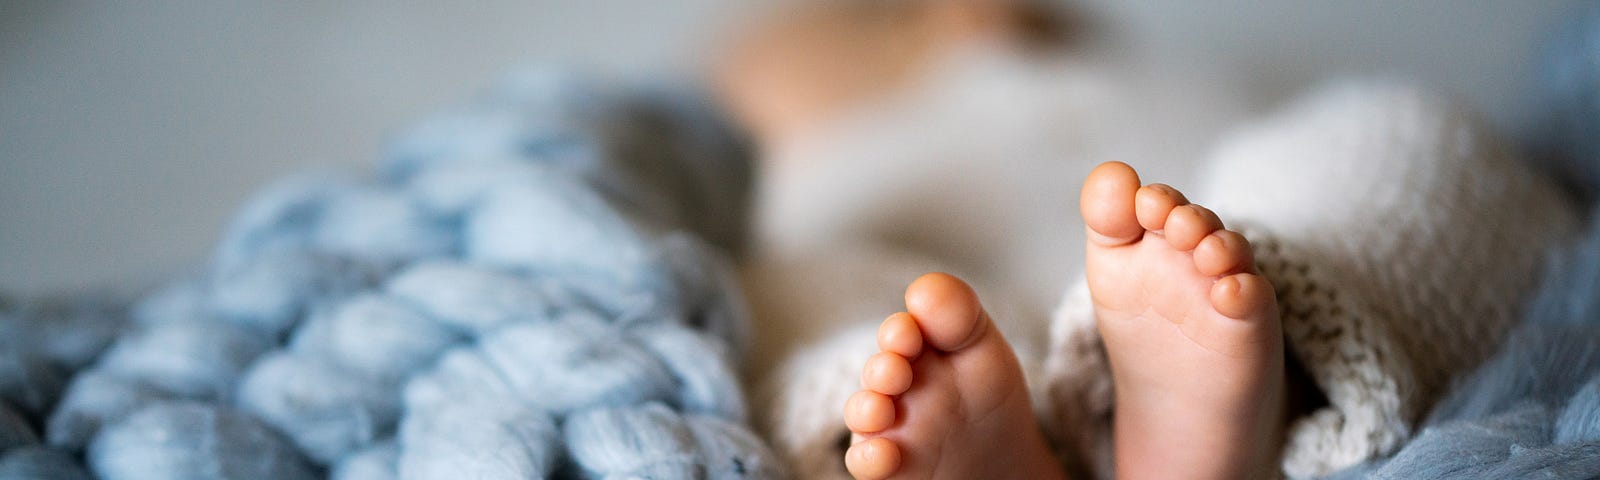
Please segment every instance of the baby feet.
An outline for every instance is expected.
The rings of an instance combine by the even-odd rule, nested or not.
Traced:
[[[1022,371],[1014,353],[983,310],[972,288],[952,276],[935,273],[921,276],[906,291],[907,312],[894,314],[882,323],[878,335],[879,352],[868,360],[862,375],[863,390],[850,397],[845,408],[845,422],[857,438],[845,455],[847,469],[858,479],[1062,479],[1062,468],[1050,453],[1035,421]]]
[[[1111,365],[1115,392],[1114,447],[1118,479],[1226,479],[1275,477],[1284,422],[1285,382],[1282,333],[1272,286],[1255,271],[1249,243],[1202,206],[1192,205],[1175,189],[1158,183],[1141,187],[1136,171],[1123,163],[1107,163],[1096,168],[1085,182],[1081,203],[1088,234],[1086,272],[1099,328]],[[857,438],[846,454],[846,466],[857,479],[914,478],[1063,478],[1062,468],[1051,455],[1035,423],[1022,373],[1012,350],[992,324],[969,286],[946,274],[927,274],[913,283],[906,292],[907,312],[890,316],[879,329],[880,350],[864,367],[861,390],[848,400],[844,419]]]
[[[1189,202],[1173,187],[1157,184],[1143,186],[1132,167],[1114,162],[1100,165],[1087,177],[1080,204],[1088,232],[1086,271],[1099,329],[1111,364],[1115,391],[1114,446],[1118,478],[1141,479],[1211,478],[1226,479],[1274,477],[1283,427],[1285,385],[1282,335],[1273,289],[1254,269],[1250,245],[1240,234],[1226,229],[1215,214]]]

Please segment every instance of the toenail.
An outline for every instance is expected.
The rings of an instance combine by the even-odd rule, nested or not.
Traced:
[[[1183,194],[1169,185],[1157,183],[1159,184],[1151,184],[1152,187],[1176,201],[1183,203]]]

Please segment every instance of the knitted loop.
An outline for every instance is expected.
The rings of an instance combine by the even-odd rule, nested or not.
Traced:
[[[747,430],[723,418],[700,415],[681,415],[657,402],[641,406],[595,409],[576,414],[568,419],[563,430],[571,455],[579,468],[593,478],[710,479],[777,478],[783,476],[783,471],[765,445]]]
[[[559,459],[558,442],[559,432],[552,418],[541,411],[498,398],[489,398],[437,405],[408,412],[401,431],[401,443],[404,447],[398,457],[400,474],[407,478],[546,478],[553,472]]]
[[[489,269],[451,262],[427,262],[410,267],[391,279],[386,288],[390,295],[413,306],[433,320],[456,330],[474,335],[480,335],[508,323],[523,321],[546,321],[560,308],[577,306],[579,301],[572,296],[547,284],[540,284],[521,277]]]
[[[241,478],[304,479],[314,478],[313,470],[287,442],[252,417],[225,407],[189,402],[172,402],[145,408],[103,430],[88,448],[88,459],[95,472],[103,478],[180,478],[203,475],[219,478]]]
[[[126,334],[106,353],[97,365],[100,371],[149,386],[176,397],[200,400],[217,400],[230,398],[235,384],[256,357],[272,348],[271,342],[250,329],[224,322],[191,320],[149,325]]]
[[[91,370],[80,374],[76,377],[63,400],[50,417],[47,428],[49,444],[75,451],[86,447],[105,424],[124,418],[136,410],[169,398],[169,395],[149,385],[120,378],[111,373],[98,370]]]
[[[682,479],[705,478],[705,472],[696,456],[694,440],[681,419],[669,409],[659,404],[649,404],[642,407],[591,410],[574,415],[565,422],[563,434],[572,451],[573,458],[580,468],[592,478],[637,478]]]
[[[319,306],[330,304],[372,285],[386,272],[384,266],[351,258],[298,249],[274,249],[217,269],[211,280],[203,315],[250,327],[275,340],[294,327],[300,318]]]
[[[336,366],[317,358],[292,352],[274,352],[259,360],[240,386],[239,395],[242,408],[283,432],[305,453],[318,462],[329,463],[380,438],[391,436],[400,413],[398,388],[392,379],[362,374]]]

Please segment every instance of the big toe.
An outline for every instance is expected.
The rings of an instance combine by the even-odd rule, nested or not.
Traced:
[[[907,289],[905,296],[908,313],[915,319],[923,338],[927,344],[941,351],[952,352],[967,346],[983,334],[987,320],[976,293],[969,285],[953,276],[942,273],[930,273],[918,278]]]
[[[1132,242],[1142,237],[1144,230],[1137,217],[1135,199],[1140,187],[1139,177],[1133,168],[1121,162],[1107,162],[1096,167],[1088,176],[1081,191],[1080,202],[1081,213],[1092,241],[1104,245],[1119,245]]]

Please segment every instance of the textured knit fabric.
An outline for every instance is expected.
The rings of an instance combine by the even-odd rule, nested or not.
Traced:
[[[1403,479],[1508,478],[1591,479],[1600,476],[1600,295],[1600,218],[1591,215],[1588,230],[1581,242],[1562,249],[1551,263],[1534,300],[1526,308],[1522,325],[1513,331],[1499,352],[1432,409],[1419,434],[1394,455],[1336,474],[1335,479]]]
[[[1473,119],[1438,100],[1406,86],[1375,82],[1351,82],[1332,86],[1243,131],[1224,143],[1206,170],[1206,187],[1190,198],[1217,211],[1231,226],[1241,227],[1254,244],[1258,267],[1276,286],[1288,348],[1326,398],[1328,404],[1291,422],[1282,471],[1293,478],[1325,475],[1397,449],[1450,383],[1486,359],[1513,325],[1524,297],[1535,284],[1544,253],[1573,232],[1576,217],[1552,183],[1535,175],[1501,148]],[[1049,394],[1060,423],[1051,430],[1072,433],[1063,442],[1073,463],[1108,477],[1108,440],[1113,393],[1086,292],[1080,288],[1066,298],[1057,316],[1047,368]]]
[[[711,479],[784,478],[784,468],[748,428],[738,366],[750,334],[742,296],[725,255],[742,243],[749,165],[741,140],[693,95],[593,83],[579,77],[541,70],[515,76],[470,104],[434,117],[396,138],[374,175],[306,175],[278,183],[259,194],[238,214],[207,270],[157,291],[130,309],[36,306],[28,301],[0,305],[0,478],[151,478],[296,479],[612,478]]]

